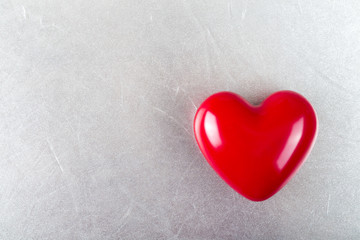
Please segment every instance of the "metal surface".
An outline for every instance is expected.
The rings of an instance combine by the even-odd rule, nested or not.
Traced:
[[[360,1],[232,1],[88,1],[2,0],[0,7],[0,239],[359,239],[360,235],[360,39]],[[319,117],[319,134],[313,152],[298,173],[283,190],[267,201],[255,204],[236,193],[220,179],[207,163],[196,145],[192,131],[192,123],[196,108],[211,93],[230,89],[254,103],[261,102],[268,94],[281,89],[297,90],[312,103]]]

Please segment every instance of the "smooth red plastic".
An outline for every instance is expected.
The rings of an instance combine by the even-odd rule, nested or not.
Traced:
[[[194,121],[194,129],[197,142],[206,159],[213,168],[231,187],[248,199],[255,201],[264,201],[276,193],[286,184],[301,165],[311,150],[317,134],[317,120],[315,112],[311,105],[303,96],[291,91],[281,91],[273,94],[269,97],[259,106],[253,106],[240,96],[230,92],[222,92],[212,95],[202,103],[197,112]]]

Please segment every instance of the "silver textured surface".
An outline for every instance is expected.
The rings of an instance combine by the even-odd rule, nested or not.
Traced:
[[[360,1],[332,0],[251,1],[247,0],[212,1],[168,0],[153,1],[17,0],[1,0],[0,8],[0,239],[360,239]],[[230,90],[242,95],[254,103],[261,102],[268,94],[281,89],[295,90],[307,97],[317,111],[320,125],[317,142],[308,160],[287,186],[271,199],[260,203],[251,202],[238,195],[219,178],[206,162],[196,145],[192,132],[192,122],[196,107],[209,95],[220,90]]]

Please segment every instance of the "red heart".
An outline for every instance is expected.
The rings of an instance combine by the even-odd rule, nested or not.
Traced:
[[[194,125],[195,137],[202,152],[209,163],[220,176],[234,189],[248,199],[255,201],[262,201],[272,196],[286,184],[302,164],[312,148],[317,132],[317,120],[315,112],[311,105],[303,96],[291,91],[281,91],[273,94],[258,106],[251,105],[246,100],[231,92],[222,92],[212,95],[201,104],[195,116]]]

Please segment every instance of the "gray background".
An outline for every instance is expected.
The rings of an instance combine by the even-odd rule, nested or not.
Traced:
[[[325,1],[308,0],[278,1],[216,0],[212,1],[168,0],[157,1],[1,0],[0,5],[0,239],[360,239],[360,233],[360,28],[360,4],[358,0],[348,1],[333,0]],[[242,95],[253,103],[259,103],[271,93],[283,89],[295,90],[307,97],[317,111],[319,120],[319,135],[312,153],[299,172],[282,191],[266,202],[254,203],[237,194],[219,178],[206,162],[196,145],[192,131],[192,123],[196,108],[210,94],[223,90],[230,90]]]

